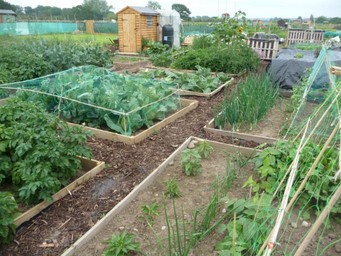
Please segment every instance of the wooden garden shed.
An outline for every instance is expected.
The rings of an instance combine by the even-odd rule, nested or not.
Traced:
[[[147,7],[136,7],[128,6],[117,12],[118,33],[119,41],[119,52],[126,53],[136,53],[142,50],[142,43],[143,39],[147,39],[151,41],[158,41],[158,19],[159,13],[154,10]]]
[[[10,10],[0,9],[0,23],[14,22],[15,20],[16,13],[14,11]]]

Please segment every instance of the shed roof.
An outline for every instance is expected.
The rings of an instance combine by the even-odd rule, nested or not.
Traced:
[[[146,7],[129,6],[128,6],[124,8],[117,13],[119,13],[129,8],[133,9],[141,14],[146,15],[155,16],[159,15],[159,12],[156,11],[150,8]]]
[[[14,11],[10,10],[0,9],[0,15],[16,15],[16,13]]]

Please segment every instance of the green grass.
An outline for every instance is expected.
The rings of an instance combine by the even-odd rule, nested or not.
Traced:
[[[53,34],[37,35],[15,36],[7,36],[9,35],[0,36],[0,43],[1,45],[6,44],[12,44],[14,40],[15,41],[18,41],[32,39],[37,39],[58,40],[64,40],[68,41],[72,40],[77,41],[94,41],[100,43],[104,45],[107,44],[111,44],[110,39],[113,40],[118,38],[118,34],[85,34],[87,33],[79,34],[72,34],[66,33],[68,34]]]

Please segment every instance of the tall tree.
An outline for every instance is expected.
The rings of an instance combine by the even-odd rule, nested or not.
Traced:
[[[13,5],[3,0],[0,0],[0,9],[4,9],[16,11],[16,7]]]
[[[190,18],[190,16],[188,16],[192,13],[190,11],[185,5],[181,4],[173,4],[172,7],[172,9],[176,11],[180,14],[180,18],[184,20],[189,20]]]
[[[156,1],[149,1],[147,5],[147,7],[152,8],[150,9],[156,10],[161,9],[161,5]]]
[[[324,16],[320,16],[316,18],[316,23],[322,24],[323,23],[328,22],[328,18]]]
[[[84,0],[83,4],[82,5],[85,18],[85,19],[89,19],[102,20],[109,12],[112,7],[108,5],[106,0]]]
[[[314,18],[313,14],[311,14],[309,19],[310,19],[311,24],[315,23],[314,22]]]

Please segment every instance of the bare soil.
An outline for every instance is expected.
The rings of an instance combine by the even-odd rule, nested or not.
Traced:
[[[201,209],[208,205],[214,191],[213,186],[214,181],[217,177],[221,179],[226,174],[227,160],[231,155],[220,149],[215,149],[209,158],[201,160],[202,166],[202,172],[195,176],[186,176],[183,171],[180,162],[180,155],[160,174],[155,182],[140,193],[135,200],[128,205],[120,214],[116,216],[108,223],[107,228],[103,230],[83,248],[75,253],[81,255],[101,255],[105,245],[103,242],[111,237],[113,233],[120,233],[123,229],[130,233],[134,234],[141,245],[141,250],[149,255],[162,255],[162,250],[167,250],[167,223],[164,212],[163,205],[165,203],[169,220],[173,228],[175,228],[175,222],[172,199],[163,199],[163,194],[165,190],[165,182],[173,177],[177,180],[182,196],[174,200],[175,206],[179,220],[182,224],[181,214],[183,209],[185,223],[188,223],[187,229],[190,231],[193,214],[196,209]],[[248,188],[242,188],[243,182],[252,174],[252,168],[240,172],[229,193],[228,198],[247,197],[249,190]],[[150,205],[153,203],[159,204],[159,215],[154,217],[154,223],[152,228],[148,226],[142,214],[141,208],[145,205]],[[195,253],[194,255],[212,255],[214,252],[214,242],[201,249],[200,254]],[[158,246],[158,240],[162,245]]]

